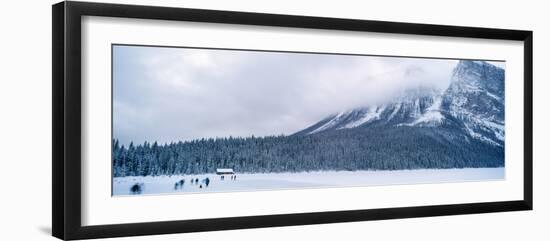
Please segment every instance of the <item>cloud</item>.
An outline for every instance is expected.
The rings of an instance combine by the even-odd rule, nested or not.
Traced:
[[[113,89],[113,133],[122,143],[152,141],[164,143],[212,137],[291,134],[304,128],[333,113],[348,109],[387,101],[404,89],[425,86],[444,88],[449,85],[450,75],[457,61],[432,59],[289,53],[146,47],[116,46],[114,50]]]

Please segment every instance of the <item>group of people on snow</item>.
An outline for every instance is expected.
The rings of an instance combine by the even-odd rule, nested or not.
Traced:
[[[199,182],[199,178],[191,178],[191,184],[194,185],[199,185],[199,188],[208,187],[210,183],[210,180],[207,176],[206,178],[202,179],[200,183]],[[186,181],[183,179],[179,181],[179,183],[183,183]],[[176,182],[174,189],[176,190],[178,189],[176,185],[178,184],[178,182]],[[180,190],[182,187],[183,189],[183,184],[179,185]],[[203,185],[204,183],[204,187]]]
[[[231,180],[236,180],[236,175],[232,175],[230,176]],[[223,174],[220,178],[221,180],[225,180],[225,176]]]
[[[211,178],[207,177],[199,181],[199,178],[191,178],[190,181],[191,185],[198,185],[199,189],[206,188],[210,185],[210,179]],[[143,192],[144,188],[144,183],[136,183],[130,187],[130,193],[135,195],[140,194]],[[176,190],[183,189],[186,181],[185,179],[182,179],[174,183],[174,190]],[[232,175],[231,174],[230,179],[234,181],[237,179],[237,175]],[[225,177],[226,176],[222,175],[220,180],[224,180]]]

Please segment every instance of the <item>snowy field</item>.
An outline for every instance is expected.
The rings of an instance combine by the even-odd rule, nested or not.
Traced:
[[[465,169],[432,169],[385,171],[328,171],[316,172],[280,173],[236,174],[236,180],[231,180],[229,176],[225,176],[225,180],[221,180],[220,176],[214,174],[166,176],[126,177],[119,177],[113,178],[113,196],[132,195],[131,188],[135,183],[142,183],[141,195],[148,194],[187,193],[224,192],[241,191],[313,188],[385,185],[419,184],[424,183],[464,182],[475,181],[504,180],[504,168],[467,168]],[[185,182],[182,187],[175,189],[175,183],[183,179]],[[192,184],[191,179],[199,178],[199,184]],[[208,177],[210,182],[207,188],[203,180]]]

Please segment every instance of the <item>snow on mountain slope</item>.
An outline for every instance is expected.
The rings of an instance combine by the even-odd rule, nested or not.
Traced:
[[[309,134],[313,134],[321,131],[330,129],[335,126],[342,122],[342,120],[346,119],[348,117],[351,112],[347,111],[348,112],[342,112],[331,118],[330,120],[319,127],[310,132],[309,133]]]
[[[477,61],[460,61],[454,71],[451,84],[444,94],[443,106],[447,109],[449,114],[461,121],[464,126],[463,128],[473,137],[497,145],[504,145],[504,70],[485,62]]]
[[[348,123],[342,127],[338,128],[340,129],[345,128],[354,128],[366,123],[372,120],[375,120],[380,119],[381,113],[385,110],[385,106],[376,106],[371,108],[367,108],[365,113],[358,119],[354,121]]]
[[[451,83],[447,89],[441,90],[426,87],[407,90],[392,101],[381,105],[367,106],[341,112],[331,116],[295,134],[313,134],[321,132],[357,128],[367,128],[371,126],[382,126],[386,128],[405,126],[415,127],[452,128],[462,131],[466,137],[475,139],[501,147],[504,143],[504,70],[483,61],[472,61],[462,60],[456,65],[451,78]]]

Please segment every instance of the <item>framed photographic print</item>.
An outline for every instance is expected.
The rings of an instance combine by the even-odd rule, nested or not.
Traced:
[[[524,210],[532,210],[532,31],[526,31],[284,15],[66,1],[53,5],[53,236],[63,239],[78,239],[374,220]]]

